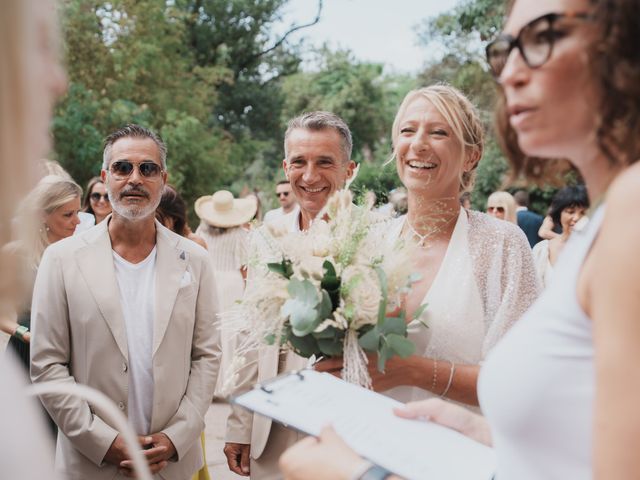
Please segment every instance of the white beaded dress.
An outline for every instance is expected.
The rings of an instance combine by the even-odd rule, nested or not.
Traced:
[[[524,313],[537,297],[539,289],[530,248],[525,236],[518,227],[507,222],[492,218],[482,213],[461,209],[443,261],[423,302],[429,304],[420,319],[429,327],[414,319],[409,325],[409,338],[416,346],[416,354],[440,360],[439,367],[442,375],[449,374],[449,362],[474,365],[481,363],[488,352],[517,319]],[[419,400],[435,396],[430,392],[415,387],[403,386],[390,389],[386,394],[402,402]],[[391,220],[388,231],[388,241],[392,244],[399,239],[405,220],[404,216]]]

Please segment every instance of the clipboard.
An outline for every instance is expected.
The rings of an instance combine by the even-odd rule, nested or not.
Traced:
[[[403,405],[394,399],[346,382],[332,375],[311,370],[302,370],[281,375],[267,382],[257,385],[250,391],[232,398],[231,402],[309,435],[317,436],[325,425],[332,424],[344,441],[360,455],[394,473],[410,480],[491,480],[495,473],[496,462],[493,449],[472,440],[455,431],[431,422],[403,419],[393,414],[393,408]]]

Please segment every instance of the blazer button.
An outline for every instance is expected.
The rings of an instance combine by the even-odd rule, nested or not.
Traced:
[[[124,410],[125,406],[123,402],[119,402],[118,404],[118,408],[121,410]]]
[[[123,372],[127,372],[128,368],[127,364],[124,361],[122,365],[122,370]]]

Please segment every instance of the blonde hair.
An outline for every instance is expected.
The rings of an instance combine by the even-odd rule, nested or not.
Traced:
[[[504,208],[505,215],[504,220],[508,221],[512,223],[517,224],[517,205],[513,196],[509,193],[505,191],[498,191],[493,193],[488,197],[487,202],[487,206],[492,203],[496,206]]]
[[[395,145],[400,132],[400,122],[410,104],[417,98],[423,98],[430,102],[444,118],[452,130],[463,151],[463,156],[473,153],[477,154],[477,160],[469,171],[463,171],[460,175],[460,192],[470,191],[475,181],[476,169],[484,149],[484,131],[480,117],[475,107],[462,92],[450,85],[438,84],[410,91],[403,100],[395,117],[392,128],[392,144]],[[395,146],[390,162],[396,159]]]
[[[40,180],[34,189],[30,191],[22,203],[18,211],[17,223],[18,229],[18,240],[26,254],[29,267],[37,269],[45,249],[50,244],[43,217],[53,212],[68,202],[76,198],[81,198],[83,189],[72,180],[55,175],[49,175]]]

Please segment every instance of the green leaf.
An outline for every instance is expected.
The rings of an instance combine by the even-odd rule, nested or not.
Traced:
[[[299,337],[294,335],[289,335],[289,343],[293,349],[295,353],[303,357],[308,358],[313,355],[317,355],[321,353],[316,341],[311,335],[307,335],[303,337]]]
[[[290,261],[283,258],[281,262],[273,263],[268,263],[267,268],[272,272],[278,274],[287,279],[290,279],[293,273],[292,265]]]
[[[330,318],[333,310],[332,306],[332,302],[329,295],[326,290],[322,289],[322,298],[316,309],[318,313],[317,315],[320,321],[323,321]]]
[[[340,356],[343,352],[343,343],[342,339],[336,337],[328,339],[318,339],[317,342],[319,348],[322,353],[327,356]]]
[[[387,301],[387,281],[386,274],[382,268],[378,266],[374,267],[374,268],[378,275],[380,284],[381,296],[378,313],[378,324],[383,323],[386,313]]]
[[[329,277],[337,277],[336,271],[334,265],[329,260],[325,260],[323,264],[324,276]]]
[[[269,345],[273,345],[275,342],[275,334],[272,333],[265,336],[265,342]]]
[[[393,353],[396,354],[402,358],[406,358],[411,355],[415,352],[415,345],[409,340],[405,337],[401,335],[393,334],[386,335],[386,339],[388,346]]]
[[[413,320],[416,320],[420,318],[423,313],[426,309],[428,305],[427,303],[420,305],[416,310],[413,315]],[[423,322],[420,323],[422,323],[426,326],[427,325]]]
[[[392,351],[385,342],[382,342],[378,351],[378,359],[377,366],[379,372],[384,373],[385,369],[386,361],[394,355]]]
[[[363,335],[359,337],[358,341],[360,346],[364,349],[372,352],[377,351],[380,343],[380,332],[377,326],[376,326],[370,330]]]
[[[380,332],[384,335],[391,334],[406,335],[407,327],[404,317],[385,317],[379,327]]]
[[[289,319],[293,334],[300,337],[307,335],[313,331],[319,324],[322,319],[318,317],[318,312],[315,307],[321,302],[317,291],[311,282],[305,279],[301,281],[293,277],[289,282],[287,289],[291,297],[285,303],[281,309],[281,314]]]

